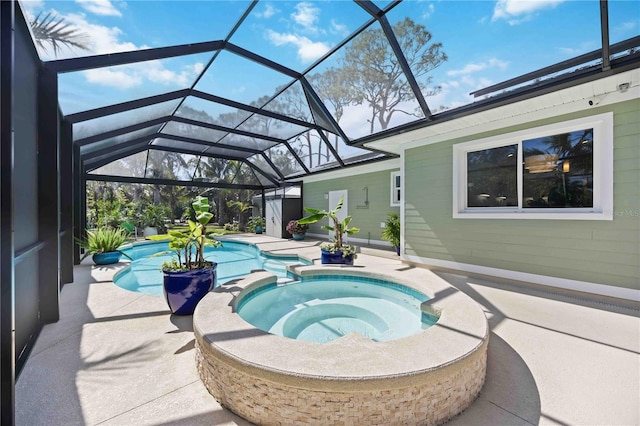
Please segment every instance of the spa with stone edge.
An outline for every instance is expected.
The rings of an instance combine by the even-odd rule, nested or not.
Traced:
[[[283,280],[268,272],[255,272],[240,280],[216,288],[198,304],[193,318],[198,372],[207,389],[220,404],[255,424],[343,424],[347,425],[441,424],[467,408],[477,397],[485,381],[489,329],[484,313],[477,303],[427,270],[407,266],[385,265],[351,268],[323,265],[294,265],[289,267],[292,280]]]

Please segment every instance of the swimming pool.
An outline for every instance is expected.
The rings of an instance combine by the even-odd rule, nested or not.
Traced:
[[[256,269],[264,269],[281,278],[287,277],[286,265],[295,264],[308,264],[311,263],[297,257],[281,257],[267,256],[254,246],[236,242],[223,241],[223,246],[217,249],[205,248],[205,259],[218,263],[217,270],[217,283],[220,285],[244,276]],[[172,257],[170,253],[158,256],[152,256],[168,250],[168,242],[158,242],[136,245],[122,250],[133,259],[129,267],[117,273],[114,277],[114,283],[124,289],[145,294],[161,296],[163,277],[161,270],[162,263]]]
[[[374,341],[388,341],[412,335],[435,324],[437,318],[421,311],[421,303],[429,299],[426,295],[402,285],[375,279],[353,276],[318,276],[313,278],[283,285],[264,286],[242,297],[237,307],[238,314],[249,323],[264,331],[284,337],[319,343],[327,343],[350,333],[356,332]]]

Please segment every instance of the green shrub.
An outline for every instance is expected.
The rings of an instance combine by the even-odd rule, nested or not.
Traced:
[[[400,246],[400,222],[399,215],[393,211],[392,213],[388,213],[388,217],[384,228],[382,232],[382,239],[386,240],[391,243],[394,247]]]

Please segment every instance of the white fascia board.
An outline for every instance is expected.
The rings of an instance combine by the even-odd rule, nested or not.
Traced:
[[[303,183],[318,182],[340,178],[349,177],[357,175],[381,171],[399,169],[401,164],[400,158],[393,158],[388,160],[383,160],[359,166],[346,167],[335,171],[327,171],[329,172],[305,176],[300,179],[294,179],[298,181],[302,179]]]
[[[364,146],[400,154],[404,150],[470,136],[509,127],[581,111],[587,112],[594,109],[617,103],[640,98],[640,69],[626,72],[518,102],[484,111],[471,115],[410,131],[378,141],[368,143]],[[618,85],[630,82],[630,87],[624,92],[618,91]],[[596,101],[592,106],[589,101]]]

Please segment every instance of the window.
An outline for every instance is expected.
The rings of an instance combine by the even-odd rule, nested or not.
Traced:
[[[397,172],[391,172],[391,189],[390,206],[400,206],[401,198],[401,175],[399,171]]]
[[[612,112],[490,138],[454,145],[454,197],[453,216],[459,218],[589,219],[594,220],[613,220],[613,119]]]

